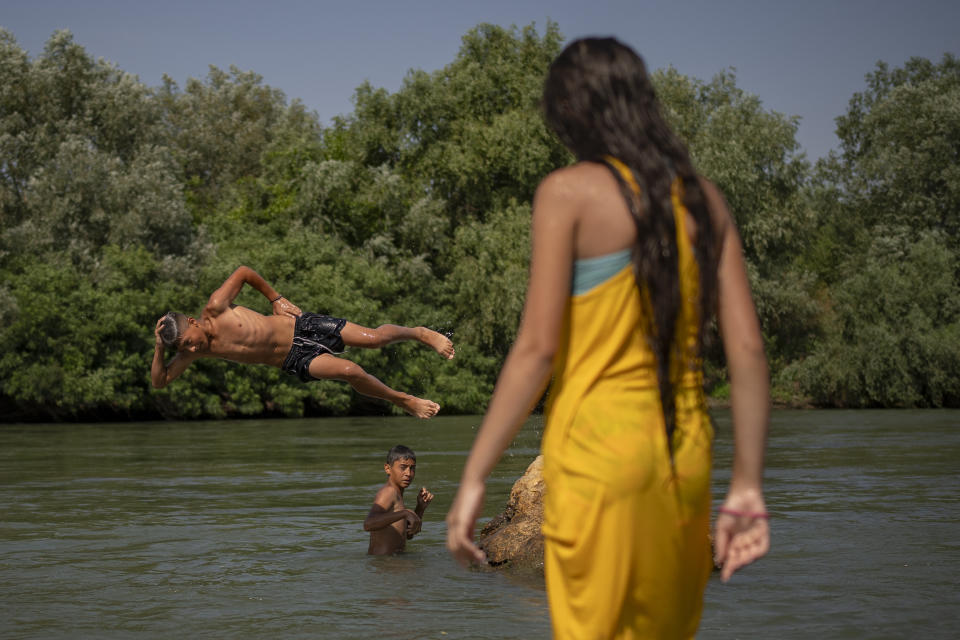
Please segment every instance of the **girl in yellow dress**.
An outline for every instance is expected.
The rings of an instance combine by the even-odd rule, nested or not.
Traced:
[[[725,582],[735,570],[765,555],[770,543],[761,482],[769,406],[768,376],[759,325],[750,293],[739,236],[718,188],[695,174],[686,150],[665,123],[641,58],[614,39],[584,39],[571,43],[551,65],[542,100],[546,121],[579,161],[544,178],[533,198],[531,275],[521,324],[464,470],[459,490],[447,517],[449,550],[462,563],[483,562],[483,553],[473,543],[473,530],[484,499],[484,482],[552,377],[543,439],[545,571],[555,638],[691,638],[698,627],[704,590],[711,567],[709,539],[712,428],[702,392],[701,348],[705,325],[716,312],[730,376],[736,454],[730,487],[716,520],[714,559]]]

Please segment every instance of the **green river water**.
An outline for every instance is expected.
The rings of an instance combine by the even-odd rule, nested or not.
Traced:
[[[547,638],[551,630],[542,576],[535,572],[463,571],[446,555],[443,520],[480,418],[440,416],[428,422],[399,417],[250,421],[0,425],[0,638]],[[770,555],[723,586],[715,575],[708,586],[699,638],[956,638],[960,629],[960,411],[778,411],[773,413],[766,489],[774,543]],[[400,556],[368,557],[362,523],[382,479],[385,451],[399,442],[418,451],[417,487],[425,485],[437,496],[425,514],[423,530]],[[542,419],[537,415],[528,422],[490,480],[485,519],[502,509],[511,485],[538,452]],[[719,411],[714,474],[715,500],[720,497],[729,475],[730,415]]]

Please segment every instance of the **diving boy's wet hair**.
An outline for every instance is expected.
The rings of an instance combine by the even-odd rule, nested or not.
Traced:
[[[159,333],[161,340],[165,346],[172,348],[177,348],[188,325],[187,317],[185,314],[171,311],[164,315],[161,322]]]
[[[416,455],[413,450],[403,445],[396,445],[388,452],[386,461],[388,465],[392,465],[396,460],[410,459],[416,461]]]

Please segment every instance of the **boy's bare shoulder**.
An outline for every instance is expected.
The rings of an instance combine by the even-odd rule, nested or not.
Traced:
[[[400,495],[396,488],[394,487],[388,482],[383,485],[378,491],[374,499],[374,503],[386,508],[392,508],[399,499]]]

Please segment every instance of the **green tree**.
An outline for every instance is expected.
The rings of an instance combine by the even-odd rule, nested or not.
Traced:
[[[782,377],[795,381],[819,406],[883,407],[936,407],[960,405],[960,291],[954,278],[960,266],[956,253],[945,246],[939,234],[926,233],[917,241],[891,242],[881,248],[879,244],[857,260],[859,268],[838,281],[830,296],[831,304],[825,320],[827,330],[810,355],[787,368]]]
[[[202,250],[184,205],[176,169],[162,143],[159,112],[148,90],[133,77],[104,62],[92,60],[67,31],[56,32],[49,40],[42,55],[30,62],[9,33],[0,30],[0,112],[7,114],[0,122],[0,265],[15,269],[18,258],[49,254],[83,269],[93,266],[102,247],[112,243],[126,248],[142,244],[162,258],[196,257]]]
[[[891,69],[882,62],[867,78],[867,90],[854,94],[847,113],[837,119],[837,134],[841,141],[841,156],[831,155],[823,169],[838,187],[846,204],[857,211],[864,228],[882,227],[896,233],[908,233],[916,237],[928,230],[941,230],[954,249],[960,237],[960,60],[947,53],[939,64],[923,58],[912,58],[902,68]]]
[[[939,64],[915,57],[896,70],[882,63],[867,78],[867,89],[852,96],[847,113],[837,119],[841,150],[819,163],[815,197],[819,226],[803,257],[820,279],[826,330],[809,355],[784,372],[821,404],[847,406],[958,406],[960,382],[960,263],[960,155],[960,61],[948,53]]]
[[[4,295],[0,301],[0,404],[13,415],[44,415],[62,418],[102,411],[131,415],[146,409],[142,353],[152,327],[147,298],[164,305],[165,293],[190,277],[189,267],[203,258],[207,247],[186,208],[178,170],[162,140],[161,113],[148,90],[133,77],[104,62],[92,60],[67,31],[53,34],[41,55],[30,61],[9,32],[0,32],[0,228],[0,279]]]
[[[263,160],[270,158],[272,169],[289,179],[292,165],[316,156],[320,127],[315,118],[296,100],[288,104],[283,92],[265,85],[261,75],[231,67],[228,73],[212,65],[205,80],[189,78],[183,91],[167,75],[157,93],[158,105],[162,111],[165,137],[181,167],[194,208],[194,215],[200,218],[217,207],[218,201],[239,182],[259,178],[265,169]]]

